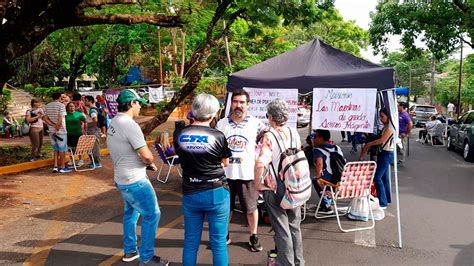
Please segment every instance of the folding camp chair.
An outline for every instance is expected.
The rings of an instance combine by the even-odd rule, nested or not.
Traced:
[[[358,162],[350,162],[345,165],[340,182],[336,185],[330,183],[326,183],[322,192],[315,214],[316,219],[322,219],[336,216],[339,228],[344,232],[349,232],[370,229],[374,228],[375,222],[370,202],[370,190],[376,168],[376,162],[372,161],[360,161]],[[361,197],[367,197],[367,200],[369,207],[370,218],[372,221],[371,225],[367,227],[348,229],[342,228],[339,215],[340,215],[337,206],[337,201],[344,199],[349,199],[358,198]],[[332,198],[334,214],[328,215],[318,215],[323,196],[327,192],[329,192]],[[344,215],[350,211],[349,207],[346,212],[340,214]]]
[[[92,135],[82,135],[79,139],[76,147],[74,151],[73,148],[69,147],[71,157],[75,171],[81,172],[82,171],[86,171],[93,170],[96,168],[94,156],[92,150],[93,152],[94,145],[96,140],[96,136]],[[86,156],[84,155],[89,155],[92,161],[93,168],[88,168],[80,170],[78,168],[75,158],[77,156]]]
[[[156,142],[153,146],[159,157],[161,158],[162,162],[160,169],[157,176],[157,181],[161,182],[162,183],[166,183],[169,177],[170,172],[173,166],[181,164],[180,163],[179,156],[175,155],[171,156],[166,156],[164,150],[163,150],[161,145],[157,143]],[[169,169],[167,174],[164,180],[160,179],[160,175],[163,168],[164,164],[168,165]],[[177,167],[178,175],[182,176],[181,172],[179,167]]]

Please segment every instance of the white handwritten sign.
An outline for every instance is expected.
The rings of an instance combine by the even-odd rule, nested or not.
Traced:
[[[373,133],[376,105],[376,97],[377,89],[371,89],[361,88],[353,89],[313,88],[312,125],[312,129],[323,129],[341,131],[348,131]]]
[[[250,97],[250,104],[248,109],[248,113],[258,118],[268,126],[268,120],[266,117],[267,111],[266,107],[268,103],[277,98],[284,100],[288,103],[289,111],[289,118],[286,124],[288,126],[296,128],[297,127],[298,99],[298,89],[271,89],[249,88],[244,87],[244,90],[248,92]],[[229,113],[231,108],[231,92],[227,100],[226,117]]]

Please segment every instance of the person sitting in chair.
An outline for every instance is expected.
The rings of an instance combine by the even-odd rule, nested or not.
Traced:
[[[15,117],[14,117],[12,112],[10,111],[6,111],[5,114],[5,116],[3,120],[3,126],[7,136],[13,138],[17,136],[20,137],[19,124],[19,123]]]
[[[433,134],[439,123],[440,124],[442,123],[437,119],[438,118],[434,115],[430,117],[430,121],[425,124],[425,128],[419,132],[419,138],[415,141],[420,142],[428,143],[427,142],[427,135],[428,133]]]
[[[167,157],[176,155],[176,152],[172,145],[170,144],[169,139],[169,133],[166,131],[162,132],[157,136],[155,143],[157,144],[160,144],[164,152]]]
[[[334,179],[330,167],[330,152],[336,152],[343,156],[344,156],[340,147],[331,143],[330,139],[331,137],[330,132],[327,130],[318,129],[312,134],[313,144],[315,148],[313,151],[313,155],[314,163],[316,167],[315,172],[315,176],[312,181],[315,189],[320,197],[323,197],[320,208],[319,209],[319,213],[324,214],[332,214],[331,201],[327,196],[321,194],[326,183],[331,183],[335,185],[338,183]]]

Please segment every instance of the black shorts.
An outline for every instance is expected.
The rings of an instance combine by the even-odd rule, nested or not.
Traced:
[[[78,139],[79,141],[80,136],[68,135],[67,136],[67,144],[69,147],[73,147],[73,148],[77,147]]]
[[[227,179],[229,185],[230,191],[230,204],[231,210],[235,210],[235,199],[237,195],[238,195],[241,208],[243,213],[250,214],[257,210],[257,206],[258,192],[255,188],[253,180],[248,181],[242,180],[233,180]]]

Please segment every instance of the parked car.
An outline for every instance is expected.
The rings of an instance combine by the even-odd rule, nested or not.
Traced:
[[[463,158],[467,161],[474,162],[474,109],[473,111],[469,111],[461,116],[460,118],[451,122],[448,128],[448,133],[447,146],[448,150],[462,149],[463,153]]]
[[[419,105],[417,104],[410,107],[409,112],[412,118],[414,126],[421,126],[425,125],[425,123],[429,121],[430,117],[437,114],[436,108],[434,106],[426,105]]]
[[[306,127],[310,122],[310,110],[305,107],[301,106],[298,107],[297,122],[297,127]]]

